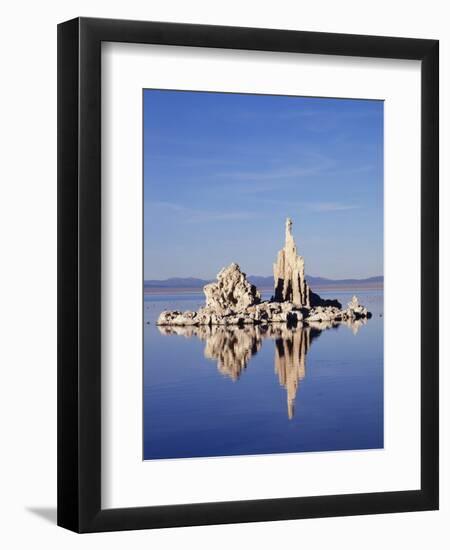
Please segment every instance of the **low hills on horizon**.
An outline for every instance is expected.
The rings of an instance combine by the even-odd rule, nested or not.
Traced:
[[[313,288],[340,287],[374,287],[378,288],[383,286],[384,280],[384,276],[375,276],[367,278],[357,279],[331,279],[322,277],[306,276],[307,283]],[[189,277],[184,278],[176,277],[163,280],[144,280],[144,288],[147,292],[156,291],[161,291],[170,289],[201,290],[207,284],[213,281],[199,278]],[[263,289],[273,288],[274,284],[273,276],[259,276],[251,275],[246,278],[258,288]]]

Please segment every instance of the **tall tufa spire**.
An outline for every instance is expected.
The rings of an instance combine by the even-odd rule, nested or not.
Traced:
[[[294,239],[292,233],[292,227],[293,223],[291,218],[287,217],[285,224],[285,249],[290,249],[288,250],[296,249],[296,247]]]
[[[286,236],[286,241],[290,238],[288,237],[292,237],[292,220],[289,216],[286,220],[285,224]]]
[[[275,300],[282,302],[288,300],[298,307],[310,307],[310,290],[305,279],[304,261],[302,257],[298,255],[296,245],[292,233],[292,227],[293,223],[291,218],[287,218],[285,224],[285,245],[283,249],[279,251],[276,262],[273,267],[275,290]]]

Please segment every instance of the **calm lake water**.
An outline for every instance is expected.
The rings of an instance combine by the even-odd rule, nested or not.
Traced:
[[[369,321],[322,330],[314,328],[287,329],[285,325],[271,325],[266,331],[260,327],[231,328],[219,327],[157,327],[154,322],[163,309],[195,310],[205,303],[203,294],[144,295],[144,459],[196,457],[295,452],[383,448],[383,290],[368,290],[318,292],[322,297],[338,298],[345,306],[354,293],[373,315]]]

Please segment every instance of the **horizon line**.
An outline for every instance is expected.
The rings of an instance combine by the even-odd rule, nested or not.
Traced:
[[[379,278],[383,278],[384,280],[384,275],[373,275],[365,277],[346,277],[338,278],[326,277],[318,275],[312,275],[306,274],[305,277],[307,277],[332,281],[347,281],[345,280],[364,281],[370,279]],[[144,282],[166,282],[172,280],[176,280],[180,279],[187,280],[206,281],[210,281],[215,280],[216,277],[212,278],[208,277],[179,276],[178,276],[173,276],[162,279],[148,278],[144,278]],[[273,278],[273,275],[259,275],[251,274],[245,276],[248,278]]]

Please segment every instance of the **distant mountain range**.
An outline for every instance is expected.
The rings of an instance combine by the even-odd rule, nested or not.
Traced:
[[[332,279],[320,277],[315,277],[306,275],[306,279],[309,285],[313,288],[319,287],[354,286],[382,286],[384,281],[384,276],[377,276],[361,279]],[[190,277],[186,278],[178,278],[176,277],[163,280],[148,280],[144,281],[144,289],[150,290],[155,289],[202,289],[204,285],[213,281]],[[272,276],[251,276],[247,279],[259,288],[273,288],[274,281]]]

